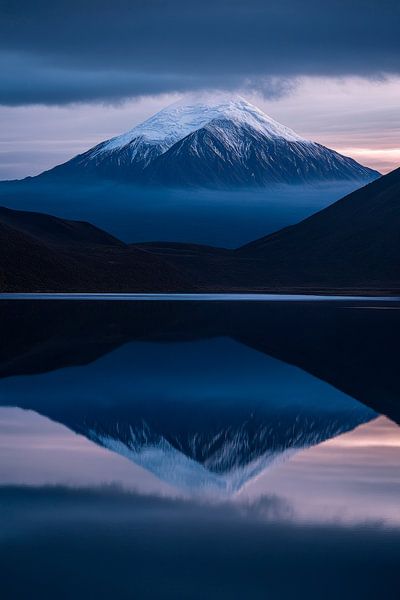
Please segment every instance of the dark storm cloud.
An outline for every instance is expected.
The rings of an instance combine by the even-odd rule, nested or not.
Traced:
[[[398,23],[400,15],[400,5],[397,0],[324,0],[250,0],[213,0],[200,2],[187,0],[99,0],[95,2],[87,0],[38,0],[2,1],[0,23],[0,102],[4,104],[44,103],[48,104],[96,100],[116,100],[145,94],[213,88],[255,87],[273,95],[285,91],[285,81],[300,75],[358,75],[371,77],[400,72]]]

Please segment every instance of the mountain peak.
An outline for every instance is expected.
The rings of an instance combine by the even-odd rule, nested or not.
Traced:
[[[240,96],[233,99],[225,96],[206,97],[201,96],[196,98],[180,100],[168,106],[124,134],[114,137],[102,146],[101,152],[111,151],[125,146],[138,137],[144,138],[147,142],[164,145],[168,147],[190,134],[217,119],[231,120],[238,124],[250,126],[270,138],[280,138],[289,141],[308,142],[290,129],[279,123]]]
[[[377,178],[380,174],[352,160],[318,144],[303,138],[292,130],[276,121],[242,97],[210,96],[199,95],[185,98],[168,106],[127,132],[99,144],[86,152],[55,168],[52,172],[110,179],[127,180],[154,185],[210,187],[264,186],[272,184],[286,184],[352,180],[366,182]]]

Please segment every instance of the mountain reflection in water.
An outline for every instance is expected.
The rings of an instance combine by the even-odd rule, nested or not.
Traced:
[[[139,595],[150,597],[218,597],[218,588],[230,597],[243,597],[244,589],[234,574],[229,582],[215,532],[224,548],[234,539],[248,539],[247,551],[257,578],[250,585],[251,597],[264,597],[259,583],[268,576],[273,598],[287,598],[295,592],[288,583],[274,581],[279,557],[296,571],[296,551],[315,540],[300,562],[306,574],[310,561],[318,564],[318,552],[332,552],[331,560],[347,569],[351,563],[349,539],[353,540],[364,568],[372,560],[362,543],[385,544],[386,552],[374,565],[383,579],[384,598],[391,598],[392,564],[398,559],[397,534],[399,525],[400,393],[396,346],[400,331],[400,313],[396,302],[287,303],[105,302],[0,302],[3,343],[0,350],[0,505],[8,516],[0,535],[0,552],[12,573],[13,548],[31,560],[31,542],[19,547],[16,539],[42,539],[47,553],[57,543],[43,534],[46,530],[69,539],[65,524],[84,522],[85,539],[94,539],[90,527],[100,531],[104,522],[129,549],[140,563],[159,560],[159,553],[176,547],[188,544],[175,531],[183,526],[191,541],[187,559],[199,560],[203,544],[216,544],[207,557],[222,568],[219,575],[208,575],[217,587],[194,589],[166,558],[170,570],[157,570],[166,587],[151,588],[145,566],[137,582]],[[149,543],[140,560],[137,555],[139,538],[120,538],[122,526],[142,531]],[[371,580],[362,587],[355,568],[351,597],[360,589],[364,598],[380,597]],[[127,583],[110,576],[109,585],[118,587],[124,597]],[[338,547],[321,549],[322,540],[336,540]],[[320,598],[307,581],[304,596]],[[268,544],[253,531],[267,527]],[[58,542],[65,553],[71,550],[74,538],[67,542]],[[295,540],[292,527],[306,528]],[[245,558],[238,549],[231,563]],[[336,597],[334,584],[325,597]],[[365,538],[358,546],[359,527]],[[267,570],[261,556],[270,557]],[[377,531],[377,523],[391,530]],[[320,566],[326,578],[330,568]],[[293,546],[284,550],[282,539]],[[104,597],[109,587],[103,580]],[[68,583],[66,596],[73,593]]]

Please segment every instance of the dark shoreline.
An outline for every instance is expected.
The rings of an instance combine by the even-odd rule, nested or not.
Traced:
[[[146,291],[140,292],[84,291],[28,291],[0,292],[0,300],[55,300],[59,299],[110,300],[155,300],[159,299],[169,301],[179,300],[184,301],[225,301],[258,301],[284,301],[353,300],[400,301],[400,290],[393,291],[379,290],[341,290],[331,290],[327,293],[323,290],[305,290],[260,291],[220,291],[216,292],[212,291],[184,292],[185,291],[157,292]]]

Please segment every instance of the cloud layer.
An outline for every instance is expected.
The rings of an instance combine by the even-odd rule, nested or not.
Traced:
[[[112,3],[105,0],[74,0],[64,1],[38,0],[34,3],[28,0],[2,2],[0,25],[0,104],[19,105],[36,103],[59,104],[83,101],[117,101],[130,97],[167,92],[215,88],[255,88],[272,97],[286,92],[288,80],[304,75],[355,75],[370,77],[400,73],[398,24],[400,15],[400,6],[397,0],[354,0],[351,4],[342,0],[302,0],[252,0],[246,3],[238,0],[206,0],[201,3],[187,0],[116,0]]]

